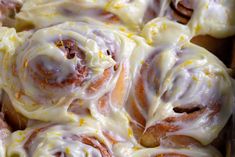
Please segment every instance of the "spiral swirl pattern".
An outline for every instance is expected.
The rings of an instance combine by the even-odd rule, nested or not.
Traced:
[[[8,156],[16,155],[20,156],[29,156],[33,157],[44,156],[51,156],[55,157],[68,156],[75,157],[79,156],[102,157],[113,157],[111,149],[112,145],[106,137],[101,132],[96,129],[87,127],[79,127],[75,125],[51,125],[46,125],[39,127],[28,129],[24,131],[19,131],[14,133],[11,140],[9,148],[7,152]]]
[[[134,73],[135,82],[132,89],[128,107],[129,112],[135,120],[138,127],[142,127],[142,134],[139,141],[146,146],[158,146],[162,137],[173,135],[183,135],[191,137],[206,145],[212,142],[218,135],[221,130],[225,125],[230,116],[234,102],[233,81],[229,75],[225,66],[213,55],[209,53],[204,49],[186,41],[182,42],[179,41],[180,35],[166,42],[166,46],[170,43],[171,47],[165,47],[147,48],[150,46],[146,46],[141,50],[146,52],[143,56],[143,52],[135,53],[135,57],[140,58],[141,62],[136,62],[136,59],[133,59]],[[159,35],[164,34],[168,38],[167,28],[166,33],[161,31],[155,36],[158,38],[152,38],[154,45],[166,40]],[[161,24],[166,26],[166,28],[173,26],[163,22],[155,25],[157,30],[161,29]],[[184,30],[178,29],[180,34],[184,34]],[[154,30],[153,27],[150,27],[149,34]],[[147,31],[148,25],[145,32],[148,35]]]
[[[217,38],[223,38],[234,35],[235,25],[234,21],[234,16],[232,16],[235,5],[233,0],[224,1],[204,0],[166,0],[168,1],[162,0],[152,0],[149,2],[150,8],[146,11],[150,13],[148,13],[146,19],[152,19],[157,17],[161,17],[165,16],[172,20],[183,24],[187,24],[190,28],[191,32],[195,35],[203,35],[207,34]]]
[[[3,63],[5,67],[3,71],[4,89],[9,96],[12,103],[16,110],[28,118],[47,121],[58,121],[56,122],[76,120],[74,113],[80,113],[80,109],[87,108],[92,104],[97,104],[97,107],[100,112],[108,112],[110,106],[122,106],[125,99],[128,86],[129,72],[129,64],[128,59],[131,54],[135,44],[121,32],[112,30],[107,26],[97,22],[90,23],[88,22],[68,22],[63,24],[39,30],[35,32],[27,34],[25,41],[22,46],[18,47],[15,54],[11,57],[11,54],[6,53],[5,58],[11,58],[9,62]],[[60,119],[56,116],[60,112]],[[118,93],[118,97],[114,96]]]

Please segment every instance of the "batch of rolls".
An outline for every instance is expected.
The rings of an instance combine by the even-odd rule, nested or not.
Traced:
[[[229,130],[227,124],[235,105],[235,83],[232,76],[230,52],[235,32],[235,0],[229,0],[61,0],[0,0],[0,90],[1,95],[0,106],[0,157],[220,157],[225,156],[224,147]]]

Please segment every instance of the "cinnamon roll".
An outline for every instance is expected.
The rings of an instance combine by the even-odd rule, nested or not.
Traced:
[[[153,6],[152,10],[155,12],[155,16],[165,16],[173,20],[183,24],[187,24],[195,35],[203,34],[207,34],[217,38],[223,38],[235,34],[235,20],[233,14],[233,10],[235,5],[233,0],[222,1],[204,0],[195,1],[197,0],[166,0],[168,1],[160,0],[154,0],[149,2]]]
[[[3,24],[1,25],[6,26],[13,27],[15,22],[15,19],[14,19],[17,12],[19,12],[19,11],[21,7],[23,2],[20,0],[1,0],[0,3],[0,24]]]
[[[101,24],[85,22],[69,22],[47,28],[41,29],[26,36],[21,46],[18,46],[14,54],[5,53],[4,58],[8,58],[7,62],[4,62],[2,72],[3,88],[10,98],[11,103],[18,113],[20,113],[27,118],[36,120],[60,122],[78,121],[80,116],[87,115],[97,115],[97,111],[105,115],[114,109],[122,108],[126,99],[129,85],[129,57],[134,49],[135,43],[130,40],[125,34],[100,23]]]
[[[57,125],[55,124],[45,124],[40,126],[29,128],[25,129],[27,130],[14,132],[11,137],[7,151],[7,156],[32,157],[46,156],[61,157],[71,156],[72,157],[84,156],[97,157],[114,157],[112,149],[113,143],[104,135],[102,131],[91,127],[83,126],[79,126],[76,124]]]
[[[13,107],[8,105],[8,104],[12,104],[8,101],[8,98],[6,94],[2,91],[2,89],[4,85],[3,76],[4,76],[3,71],[6,70],[5,63],[9,62],[9,58],[10,55],[14,54],[16,47],[20,45],[21,41],[19,37],[17,35],[15,30],[11,28],[1,27],[0,28],[0,71],[0,92],[1,90],[0,99],[0,111],[3,112],[5,118],[7,122],[11,124],[13,126],[13,130],[14,129],[22,128],[17,126],[25,126],[25,121],[22,121],[21,117],[14,109]],[[20,124],[17,122],[21,122]],[[8,56],[7,54],[9,54],[9,56]]]
[[[204,49],[189,42],[179,42],[178,37],[169,38],[167,29],[164,31],[159,31],[156,36],[151,36],[146,40],[155,39],[153,46],[143,45],[143,48],[133,54],[132,58],[136,58],[130,63],[134,66],[133,75],[134,81],[129,100],[128,111],[133,119],[133,128],[138,130],[141,144],[148,147],[158,146],[162,138],[172,135],[180,135],[193,138],[205,145],[209,144],[214,140],[225,125],[231,114],[234,103],[234,80],[229,76],[227,67],[217,58]],[[157,23],[155,29],[157,31],[162,28],[161,24],[166,24],[165,22]],[[146,26],[145,33],[148,32],[146,28],[149,28],[149,32],[153,31],[154,27]],[[165,42],[165,38],[169,39],[166,45],[161,48],[161,43]],[[168,28],[173,24],[171,22],[165,26]],[[178,32],[182,31],[178,28]]]
[[[117,0],[113,1],[105,0],[94,1],[82,0],[78,1],[74,0],[66,0],[62,1],[52,0],[49,2],[46,0],[27,0],[24,4],[19,14],[17,14],[17,29],[21,30],[33,28],[41,28],[68,21],[76,21],[80,19],[80,17],[92,17],[101,21],[109,23],[124,23],[134,29],[138,29],[142,21],[145,10],[147,6],[147,1],[143,0],[137,0],[127,1]]]
[[[145,19],[152,19],[156,17],[160,17],[165,16],[172,20],[189,26],[190,30],[192,33],[192,42],[197,44],[205,48],[211,52],[215,54],[221,59],[228,65],[230,63],[226,60],[229,58],[228,53],[223,53],[231,50],[232,45],[230,36],[233,36],[235,33],[235,19],[233,15],[233,11],[235,8],[235,4],[233,0],[222,1],[204,0],[166,0],[168,1],[162,0],[151,0],[150,3],[150,8],[148,12],[152,12],[151,16],[148,15]]]

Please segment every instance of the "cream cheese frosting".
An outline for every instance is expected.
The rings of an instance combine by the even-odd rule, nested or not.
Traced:
[[[228,120],[232,112],[232,108],[234,104],[234,80],[229,76],[227,67],[217,58],[206,50],[189,42],[190,36],[188,32],[187,27],[170,21],[157,19],[146,25],[142,33],[148,43],[149,40],[153,47],[142,44],[141,48],[137,48],[131,58],[132,71],[133,72],[132,76],[135,81],[132,88],[131,92],[139,110],[146,121],[145,132],[148,128],[157,124],[164,124],[164,120],[170,117],[174,117],[179,119],[175,121],[173,125],[179,127],[179,130],[166,133],[166,135],[185,135],[196,139],[206,145],[212,142],[218,135]],[[179,108],[184,109],[196,108],[205,110],[202,114],[194,119],[186,120],[186,122],[181,119],[179,117],[187,115],[186,111],[175,111]],[[146,94],[139,95],[135,95],[136,90],[138,93],[136,86],[140,86],[139,77],[141,77],[141,83],[143,83],[143,89],[140,87],[141,91]],[[140,97],[146,97],[147,104],[143,105],[143,101],[139,101]],[[173,29],[173,33],[169,31]]]
[[[67,21],[77,21],[81,17],[92,17],[104,21],[114,23],[119,22],[124,23],[131,28],[139,29],[141,23],[146,9],[148,4],[147,0],[135,0],[131,1],[121,0],[115,0],[111,1],[107,0],[78,0],[80,1],[72,0],[60,0],[62,1],[52,0],[49,1],[45,0],[26,0],[19,14],[17,14],[18,28],[23,27],[26,25],[32,25],[37,28],[39,28],[56,24]]]
[[[164,1],[166,0],[162,0],[157,3],[160,7],[158,8],[156,7],[152,9],[155,10],[157,16],[164,16],[168,17],[173,20],[176,20],[173,14],[174,14],[172,9],[170,5],[172,2],[177,8],[178,4],[178,3],[183,2],[183,3],[187,9],[192,11],[192,15],[187,25],[188,25],[190,29],[194,36],[197,35],[207,34],[217,38],[222,38],[234,35],[235,33],[235,18],[233,14],[234,14],[235,5],[233,0],[216,0],[218,1],[210,0],[170,0]],[[189,16],[191,15],[186,15]]]
[[[87,156],[94,157],[109,157],[113,156],[112,148],[112,144],[103,134],[102,130],[95,128],[84,126],[80,126],[73,124],[68,125],[44,125],[40,127],[33,128],[29,128],[23,131],[18,131],[12,134],[7,152],[7,156],[17,155],[20,157],[24,157],[28,156],[33,157],[39,157],[44,156],[48,157],[59,156],[83,157]]]
[[[10,132],[6,123],[1,119],[3,117],[0,117],[0,157],[5,157],[6,153],[6,149],[7,139],[10,134]],[[2,114],[1,112],[0,114]]]
[[[9,60],[9,57],[5,58],[6,53],[8,53],[10,55],[14,54],[15,52],[16,47],[19,46],[19,45],[21,42],[20,38],[18,37],[16,32],[15,29],[12,28],[0,27],[0,62],[1,60],[0,67],[1,71],[4,69],[3,65]],[[2,89],[2,75],[3,73],[1,72],[0,75],[0,86]]]
[[[0,157],[5,157],[6,155],[6,138],[9,136],[10,132],[8,129],[0,129]]]
[[[184,156],[189,157],[221,157],[220,153],[214,149],[212,148],[202,148],[184,149],[178,149],[164,148],[158,147],[160,148],[156,148],[144,149],[140,150],[134,153],[133,153],[132,157],[141,157],[145,156],[146,157],[158,156],[160,157],[169,154],[173,154],[177,156],[181,156],[180,155],[184,157]]]
[[[89,108],[99,100],[99,98],[114,89],[123,68],[129,69],[128,59],[135,45],[135,43],[130,39],[125,36],[125,34],[114,30],[104,25],[99,26],[83,22],[69,22],[59,25],[39,30],[30,34],[32,35],[26,35],[27,39],[20,39],[25,41],[21,46],[17,47],[15,54],[10,53],[11,51],[5,48],[6,53],[5,53],[3,61],[2,76],[1,77],[4,81],[2,86],[9,96],[15,109],[28,118],[46,121],[54,121],[58,122],[67,121],[78,121],[77,116],[68,111],[69,105],[74,101],[79,99],[84,101],[77,103],[80,105],[84,105]],[[79,47],[85,54],[86,65],[90,70],[92,74],[89,75],[85,84],[81,86],[77,86],[73,83],[60,87],[62,85],[62,81],[71,74],[75,72],[76,65],[81,63],[80,58],[66,59],[63,51],[56,46],[54,42],[57,40],[63,40],[65,39],[71,39],[75,40]],[[111,71],[112,74],[97,92],[98,89],[92,89],[92,92],[87,91],[92,83],[92,81],[96,81],[106,70],[117,64],[120,66],[116,69]],[[44,86],[37,82],[38,79],[42,73],[37,69],[37,64],[43,65],[49,72],[53,72],[55,80],[48,80],[49,86]],[[111,56],[105,53],[115,53],[115,61]],[[128,80],[129,76],[124,72],[124,79]],[[32,77],[34,73],[38,74],[37,78]],[[111,104],[117,106],[122,104]],[[59,87],[52,87],[58,84]],[[8,46],[9,44],[4,45]]]
[[[208,34],[215,37],[220,38],[231,36],[235,34],[235,18],[233,14],[234,14],[235,4],[233,0],[225,0],[227,1],[221,0],[217,1],[209,0],[201,0],[199,1],[194,1],[193,6],[194,4],[195,8],[192,18],[188,24],[191,30],[195,35],[204,34]]]
[[[153,148],[144,148],[140,146],[134,145],[132,143],[128,142],[120,142],[113,146],[113,150],[116,157],[123,157],[121,156],[130,157],[163,157],[167,156],[174,157],[174,156],[181,157],[220,157],[222,156],[220,152],[213,147],[211,146],[200,146],[192,145],[188,147],[182,148],[178,148],[161,146]]]
[[[192,34],[188,26],[183,25],[169,20],[169,19],[162,17],[158,17],[160,18],[156,18],[150,21],[145,25],[144,26],[141,33],[141,36],[144,37],[149,45],[155,45],[161,47],[172,47],[179,46],[187,42],[192,38]]]
[[[82,156],[98,157],[96,156],[105,157],[120,157],[124,156],[129,157],[140,157],[144,156],[148,157],[164,155],[169,154],[179,155],[191,157],[221,157],[221,155],[215,148],[211,146],[207,146],[203,147],[194,145],[184,148],[174,148],[161,146],[154,148],[144,148],[137,144],[118,137],[118,134],[114,134],[107,136],[102,129],[99,124],[91,119],[86,119],[89,123],[84,124],[80,123],[60,124],[40,124],[33,127],[30,127],[25,130],[21,131],[14,132],[10,138],[9,143],[7,150],[7,156],[17,155],[21,157],[25,157],[30,156],[34,157],[43,156],[55,156],[59,154],[62,156],[69,156],[73,157]],[[112,136],[112,139],[109,137]],[[108,151],[108,155],[106,154]]]
[[[50,156],[119,157],[144,157],[162,156],[166,154],[179,154],[183,156],[198,157],[221,157],[220,153],[211,146],[205,147],[173,148],[161,146],[147,149],[141,146],[135,138],[130,123],[134,122],[143,128],[143,135],[150,128],[158,124],[165,124],[165,121],[170,121],[178,129],[167,132],[165,136],[183,135],[195,139],[204,145],[209,145],[218,135],[230,117],[235,100],[234,91],[235,81],[229,76],[227,67],[217,58],[206,50],[191,43],[190,40],[194,35],[207,34],[217,37],[225,37],[234,33],[234,18],[230,17],[233,6],[231,0],[225,1],[216,1],[206,0],[192,1],[194,10],[192,18],[187,25],[180,24],[163,17],[156,18],[148,22],[140,32],[129,32],[128,27],[140,31],[147,8],[154,2],[150,0],[59,0],[25,0],[22,10],[17,16],[18,30],[27,25],[32,25],[38,29],[17,33],[15,29],[0,27],[0,91],[4,90],[10,98],[12,106],[21,114],[30,120],[26,130],[14,132],[10,138],[10,142],[5,155],[5,143],[0,141],[0,157],[11,156],[28,157]],[[136,104],[145,124],[140,123],[137,118],[128,112],[133,109],[129,105],[129,91]],[[171,1],[160,1],[159,16],[165,16]],[[141,95],[136,95],[136,87],[142,83]],[[50,122],[46,124],[34,124],[34,120]],[[148,105],[142,105],[140,100],[144,96]],[[93,17],[104,22],[100,22],[86,16]],[[191,113],[193,118],[187,118]],[[176,6],[179,1],[174,1]],[[219,16],[217,10],[222,13]],[[113,25],[115,19],[117,23]],[[129,27],[122,26],[124,24]]]

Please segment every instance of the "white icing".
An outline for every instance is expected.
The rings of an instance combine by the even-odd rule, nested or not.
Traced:
[[[188,27],[169,20],[165,18],[156,18],[146,24],[143,29],[141,35],[146,39],[148,44],[153,45],[155,45],[159,47],[173,47],[182,45],[186,42],[191,39],[191,33],[189,28]]]
[[[140,105],[134,93],[135,91],[136,81],[133,85],[131,92],[137,104],[137,107],[145,118],[147,122],[145,128],[155,125],[168,117],[178,117],[183,115],[185,113],[177,113],[172,109],[176,107],[187,108],[191,108],[195,105],[201,108],[207,108],[206,114],[204,114],[188,123],[177,122],[173,124],[182,127],[179,131],[169,133],[168,135],[185,135],[190,136],[198,140],[204,144],[209,144],[216,138],[226,123],[232,112],[232,107],[234,103],[233,79],[229,76],[228,71],[224,64],[206,50],[188,42],[190,39],[190,34],[187,27],[167,20],[159,18],[148,23],[144,28],[142,34],[153,47],[151,48],[143,44],[136,49],[134,54],[131,56],[132,74],[132,79],[137,80],[140,74],[140,70],[144,62],[150,55],[155,53],[150,63],[148,63],[148,69],[155,69],[151,72],[147,71],[141,73],[144,80],[144,91],[149,105],[147,111]],[[209,121],[210,114],[215,110],[216,103],[219,103],[220,109]],[[159,85],[156,87],[155,81],[157,77]],[[137,39],[141,42],[142,39]],[[165,25],[163,30],[161,28]]]
[[[67,111],[70,104],[77,99],[82,99],[88,109],[94,101],[97,104],[98,99],[108,92],[112,92],[120,75],[123,65],[128,70],[129,64],[128,59],[132,52],[135,44],[132,40],[127,38],[124,33],[116,30],[112,30],[112,27],[100,24],[101,25],[90,24],[86,22],[68,22],[63,24],[39,30],[35,32],[31,32],[31,35],[21,35],[25,42],[22,46],[18,47],[13,57],[3,64],[5,67],[2,71],[4,83],[3,88],[8,94],[16,110],[25,116],[31,119],[60,122],[65,121],[78,121],[80,118]],[[85,54],[86,66],[91,69],[92,73],[88,81],[87,81],[81,86],[77,86],[73,83],[62,88],[46,87],[46,88],[42,86],[32,78],[32,75],[29,71],[28,67],[30,67],[34,70],[36,65],[35,61],[40,60],[46,68],[55,72],[56,83],[60,83],[63,80],[71,73],[75,73],[76,64],[80,62],[78,58],[66,59],[64,52],[55,45],[54,42],[59,39],[72,39],[76,41],[79,47]],[[93,94],[88,94],[87,89],[92,82],[100,77],[104,71],[104,70],[114,66],[116,64],[120,64],[119,68],[115,71],[111,69],[111,75],[98,91]],[[111,57],[106,54],[107,50],[115,54],[115,62]],[[15,66],[16,75],[12,73],[12,68],[14,64]],[[4,55],[5,58],[10,57],[9,55]],[[112,102],[108,101],[112,106]],[[33,61],[32,66],[30,61]],[[129,77],[127,74],[127,80]]]
[[[6,153],[5,155],[6,151],[6,140],[10,133],[11,132],[7,129],[4,129],[0,128],[0,157],[5,157]]]
[[[174,149],[168,148],[158,147],[156,148],[142,149],[133,153],[132,157],[141,157],[145,156],[146,157],[150,157],[159,155],[160,156],[164,154],[170,154],[170,153],[183,155],[191,157],[221,157],[221,155],[218,151],[211,147],[202,148],[194,147],[196,148],[184,149]]]
[[[17,35],[15,29],[11,28],[4,27],[0,27],[0,54],[2,57],[2,54],[7,53],[13,54],[14,53],[16,48],[19,44],[20,43],[20,39]]]
[[[148,0],[134,0],[130,1],[126,0],[111,0],[107,5],[107,10],[117,15],[126,25],[131,25],[129,26],[135,29],[138,29],[141,24],[142,24],[144,15],[146,10],[148,6]]]
[[[1,27],[0,28],[0,72],[0,90],[2,87],[2,77],[3,71],[5,67],[4,66],[4,65],[7,61],[8,63],[9,57],[5,57],[9,55],[10,56],[15,53],[15,50],[17,46],[21,43],[21,40],[17,35],[15,30],[11,28]]]
[[[94,143],[101,146],[105,147],[112,157],[112,145],[110,141],[103,135],[101,128],[97,128],[86,126],[78,126],[78,124],[67,124],[65,125],[57,125],[51,126],[47,125],[43,125],[40,127],[29,128],[24,131],[18,131],[12,134],[9,146],[7,150],[7,156],[10,156],[14,154],[23,157],[29,156],[32,157],[40,157],[42,156],[53,157],[55,153],[61,152],[66,154],[66,156],[77,157],[87,157],[85,156],[94,157],[103,157],[103,156],[99,149],[78,139],[78,137],[89,137],[98,140]],[[24,145],[35,129],[45,127],[49,126],[49,127],[38,133],[29,146],[28,152],[24,149]]]
[[[176,117],[184,115],[173,111],[173,107],[191,107],[192,104],[201,105],[200,107],[207,107],[220,97],[221,108],[218,114],[208,121],[208,117],[212,110],[189,123],[176,122],[176,124],[183,128],[178,131],[166,134],[169,135],[186,135],[194,138],[206,145],[213,141],[224,126],[231,114],[234,101],[234,82],[227,73],[227,69],[219,60],[204,49],[189,43],[192,36],[200,34],[209,34],[216,37],[225,37],[234,33],[234,18],[230,17],[232,5],[231,0],[225,1],[219,1],[201,0],[193,5],[196,9],[190,22],[185,26],[163,18],[156,18],[145,25],[140,36],[128,32],[125,27],[114,26],[91,20],[82,16],[91,16],[101,20],[97,15],[102,9],[116,15],[127,25],[137,30],[141,26],[146,9],[154,1],[140,0],[129,1],[125,0],[83,0],[79,1],[71,0],[26,0],[21,12],[17,15],[18,21],[24,20],[31,23],[40,28],[59,23],[63,24],[28,32],[16,33],[14,29],[0,27],[0,91],[2,87],[9,96],[15,109],[29,119],[51,122],[78,122],[79,124],[54,125],[45,131],[40,132],[30,146],[29,155],[33,157],[42,156],[51,156],[59,151],[63,151],[72,156],[79,156],[102,157],[99,150],[81,142],[69,139],[63,139],[63,136],[76,135],[85,135],[95,137],[101,140],[115,157],[149,157],[166,153],[177,153],[194,157],[220,157],[219,153],[212,147],[183,149],[164,148],[160,147],[149,149],[145,149],[138,145],[134,138],[129,123],[129,117],[122,107],[126,100],[129,90],[133,94],[136,80],[139,76],[142,63],[153,53],[157,53],[153,58],[153,65],[159,72],[144,75],[145,80],[144,85],[149,104],[147,112],[138,106],[147,122],[145,129],[168,117]],[[55,82],[60,84],[68,75],[76,73],[76,64],[83,64],[79,58],[67,59],[63,51],[55,45],[53,41],[58,40],[71,39],[75,40],[79,47],[85,54],[86,65],[92,72],[86,79],[85,84],[78,87],[75,83],[63,86],[62,88],[44,87],[33,79],[27,67],[32,66],[31,68],[37,72],[36,61],[40,61],[47,70],[54,72]],[[100,112],[97,106],[99,99],[108,93],[112,93],[124,68],[128,69],[124,80],[128,82],[125,89],[126,97],[121,102],[115,102],[109,95],[106,101],[110,104],[107,115]],[[28,155],[22,146],[36,126],[25,130],[13,133],[7,152],[8,157],[14,154],[24,157]],[[90,95],[87,91],[90,84],[97,79],[109,68],[113,68],[116,64],[120,65],[116,71],[111,70],[111,75],[98,90]],[[75,101],[78,110],[89,108],[92,118],[85,117],[68,111],[69,105]],[[153,80],[158,74],[160,85],[158,90],[154,89],[153,84],[150,88],[146,79]],[[159,16],[164,16],[170,1],[161,1]],[[105,131],[120,142],[113,145],[107,139],[101,131]],[[5,147],[0,140],[0,157],[4,157]],[[107,54],[107,50],[115,53],[115,59]],[[61,23],[70,20],[81,21]],[[62,11],[66,11],[70,15],[65,15]],[[167,98],[162,98],[165,93]]]
[[[169,148],[161,146],[160,147],[150,148],[144,148],[140,146],[136,145],[131,144],[133,143],[125,142],[121,142],[123,143],[118,143],[113,147],[113,151],[115,155],[115,157],[124,157],[122,156],[129,157],[160,157],[164,155],[171,154],[178,155],[182,155],[190,157],[220,157],[222,156],[220,152],[213,147],[211,146],[200,147],[198,146],[191,146],[187,148]]]
[[[207,34],[211,35],[215,37],[221,38],[235,34],[235,18],[233,14],[234,14],[235,4],[233,0],[225,0],[227,1],[221,0],[216,0],[218,1],[210,0],[201,0],[199,1],[195,1],[194,4],[195,7],[194,12],[192,18],[189,22],[188,24],[191,30],[195,35],[202,34]]]
[[[0,157],[5,157],[5,149],[3,145],[1,139],[0,141]]]
[[[208,34],[214,37],[221,38],[234,35],[235,33],[235,18],[234,14],[235,4],[233,0],[190,0],[192,1],[183,0],[185,6],[186,4],[186,7],[191,8],[193,11],[192,17],[190,19],[187,25],[188,25],[190,29],[194,36],[195,35]],[[170,4],[172,0],[161,0],[156,4],[160,6],[158,9],[158,7],[152,8],[156,13],[159,17],[165,16],[168,17],[173,20],[176,20],[172,14],[174,14],[172,9],[170,6]],[[177,5],[181,0],[174,0],[173,3],[174,3],[176,7]],[[152,3],[154,2],[149,1]]]
[[[111,1],[107,0],[79,0],[79,2],[75,0],[64,0],[60,1],[54,0],[26,0],[21,10],[17,15],[18,27],[21,27],[21,24],[25,23],[32,23],[35,27],[39,28],[56,24],[67,21],[77,21],[81,17],[86,17],[86,16],[95,18],[100,20],[110,22],[106,20],[114,15],[107,14],[108,11],[113,14],[119,18],[123,22],[128,26],[135,28],[139,28],[139,24],[141,24],[144,14],[148,4],[146,0],[135,0],[131,1],[123,0],[115,0]]]

